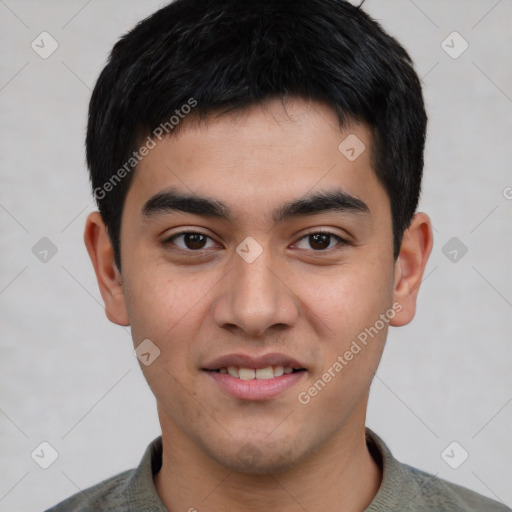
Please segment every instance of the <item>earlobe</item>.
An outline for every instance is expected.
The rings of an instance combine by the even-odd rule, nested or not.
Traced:
[[[119,325],[125,326],[129,325],[129,319],[126,306],[122,276],[118,269],[115,262],[113,248],[105,225],[100,213],[96,211],[88,215],[84,232],[84,241],[95,272],[98,284],[105,306],[105,313],[110,321]]]
[[[390,323],[394,326],[402,326],[407,324],[413,319],[415,314],[417,297],[425,268],[433,246],[433,238],[431,222],[428,216],[423,213],[416,213],[413,218],[408,229],[404,232],[400,252],[395,265],[394,302],[401,304],[401,309]]]

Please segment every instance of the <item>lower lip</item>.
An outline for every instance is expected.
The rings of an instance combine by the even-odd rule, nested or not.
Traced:
[[[229,395],[237,399],[258,401],[270,399],[277,396],[284,391],[299,382],[305,375],[307,371],[302,371],[281,375],[283,376],[262,380],[258,379],[244,380],[230,376],[229,374],[223,374],[212,371],[205,371],[214,382],[219,385],[221,389]]]

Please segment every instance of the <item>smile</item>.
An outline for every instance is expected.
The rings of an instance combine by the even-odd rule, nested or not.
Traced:
[[[275,366],[271,366],[256,369],[252,368],[232,366],[224,367],[216,371],[222,374],[228,374],[232,377],[247,381],[255,379],[262,380],[266,380],[281,376],[285,374],[290,374],[302,370],[300,369],[295,369],[291,367]]]
[[[286,390],[298,383],[304,377],[307,372],[305,369],[294,369],[290,367],[274,366],[256,369],[241,367],[229,366],[223,367],[218,370],[204,370],[204,372],[220,389],[225,394],[232,398],[243,400],[257,401],[268,400],[282,394]]]

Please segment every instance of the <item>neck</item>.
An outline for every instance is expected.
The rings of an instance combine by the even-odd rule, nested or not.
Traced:
[[[274,474],[255,474],[239,473],[219,464],[206,454],[189,438],[173,424],[162,422],[163,455],[161,469],[155,478],[156,489],[162,501],[169,510],[226,512],[243,508],[244,512],[260,512],[276,509],[286,512],[299,511],[318,512],[328,510],[339,510],[345,512],[361,512],[365,510],[378,491],[382,478],[381,470],[370,454],[365,441],[364,419],[356,425],[347,425],[319,449],[291,468]]]

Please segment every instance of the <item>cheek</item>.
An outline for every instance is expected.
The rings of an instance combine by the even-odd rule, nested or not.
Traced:
[[[141,272],[136,275],[132,275],[125,288],[134,342],[137,343],[146,338],[152,339],[161,347],[167,347],[173,343],[173,339],[187,339],[190,326],[194,325],[199,326],[200,322],[197,317],[207,299],[207,291],[213,286],[206,282],[205,274],[194,275],[168,271],[165,264],[155,264],[146,272]]]
[[[210,285],[205,282],[205,274],[196,276],[169,272],[163,264],[154,266],[148,271],[133,275],[125,287],[133,341],[135,346],[147,339],[151,340],[160,350],[158,357],[148,366],[141,364],[141,369],[156,398],[167,408],[181,411],[185,427],[188,420],[200,424],[207,420],[201,417],[202,411],[189,407],[190,397],[197,395],[192,378],[197,370],[193,362],[197,360],[197,348],[193,342],[198,336],[197,332],[201,327],[207,305],[207,290],[211,289],[215,281]]]
[[[380,314],[385,312],[391,305],[393,296],[393,281],[392,268],[373,261],[372,265],[351,264],[339,266],[332,271],[323,275],[303,275],[300,280],[301,292],[306,299],[308,308],[324,323],[323,334],[332,339],[332,343],[341,349],[346,341],[357,336],[359,332],[372,325],[378,320]]]
[[[303,286],[313,289],[309,294],[309,306],[315,315],[321,319],[322,332],[321,338],[323,357],[320,365],[314,369],[314,374],[305,386],[300,390],[301,394],[297,397],[300,404],[327,429],[337,428],[360,403],[361,398],[367,393],[382,354],[389,324],[396,312],[392,304],[393,275],[389,265],[373,261],[372,266],[356,265],[340,267],[336,274],[325,280],[325,286],[312,288],[312,283],[303,279]]]
[[[374,299],[365,301],[349,300],[339,302],[340,306],[332,314],[328,334],[320,341],[323,345],[321,364],[314,368],[314,372],[297,394],[297,400],[307,418],[316,418],[303,426],[304,436],[320,431],[327,435],[336,431],[359,409],[364,408],[371,383],[381,358],[385,343],[389,321],[394,316],[394,311],[388,301],[381,297],[380,301]],[[381,320],[382,313],[388,320]],[[325,322],[329,321],[324,315]]]

